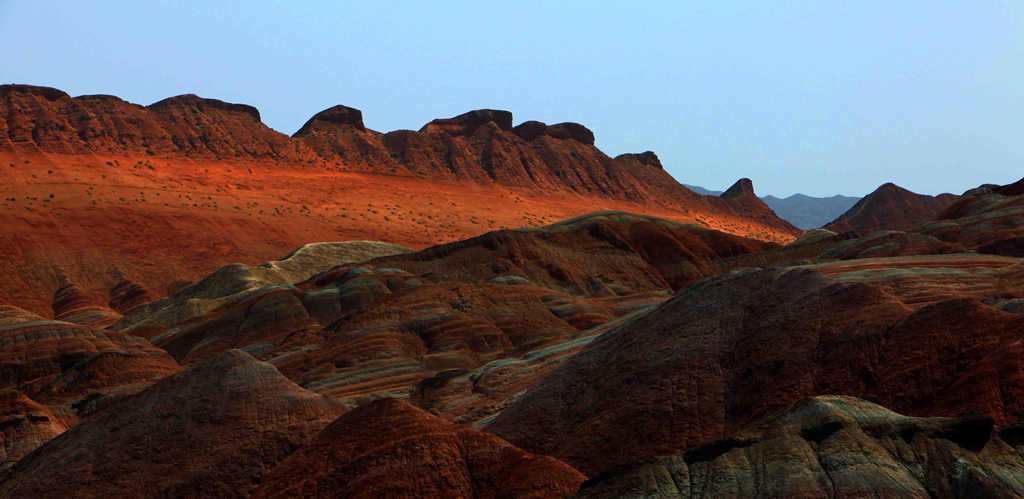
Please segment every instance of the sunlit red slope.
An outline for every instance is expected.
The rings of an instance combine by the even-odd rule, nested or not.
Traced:
[[[145,107],[110,96],[71,97],[56,89],[18,85],[0,86],[0,243],[0,298],[42,312],[58,286],[56,264],[92,295],[105,294],[117,281],[113,269],[160,295],[174,282],[193,280],[230,261],[260,262],[308,242],[358,239],[385,240],[420,248],[505,227],[537,226],[600,209],[620,209],[657,215],[765,240],[787,241],[799,232],[756,199],[746,182],[736,197],[704,197],[687,190],[664,171],[653,152],[609,157],[593,146],[593,134],[580,124],[526,122],[513,127],[510,112],[482,110],[431,122],[418,131],[399,131],[383,134],[364,128],[359,111],[336,106],[316,115],[293,138],[264,126],[256,108],[188,95],[170,98]]]

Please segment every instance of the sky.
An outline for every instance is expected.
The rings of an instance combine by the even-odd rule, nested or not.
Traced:
[[[677,181],[722,190],[741,177],[751,177],[759,194],[863,195],[890,181],[920,193],[960,192],[983,183],[1008,183],[1024,177],[1024,3],[1018,0],[841,2],[674,1],[452,2],[90,1],[0,0],[0,83],[26,83],[60,88],[72,95],[107,93],[144,105],[185,93],[257,106],[266,125],[290,135],[318,111],[340,103],[363,110],[365,125],[376,130],[417,129],[432,119],[482,108],[507,109],[520,121],[580,122],[595,132],[597,146],[609,155],[654,150]]]

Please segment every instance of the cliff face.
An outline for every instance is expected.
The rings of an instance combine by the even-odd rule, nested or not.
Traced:
[[[327,163],[339,163],[345,169],[375,173],[422,176],[427,178],[513,186],[544,192],[568,192],[641,202],[699,213],[724,213],[753,220],[786,233],[797,233],[797,229],[779,218],[755,196],[709,197],[698,195],[684,187],[663,170],[660,160],[654,152],[630,153],[611,158],[595,147],[593,132],[578,123],[547,124],[529,120],[514,127],[511,112],[496,110],[474,110],[452,118],[433,120],[418,131],[401,130],[383,134],[365,129],[360,111],[343,106],[336,106],[315,115],[293,136],[308,145]],[[752,184],[747,179],[744,187],[753,192]]]
[[[799,232],[752,195],[729,199],[696,195],[667,175],[653,151],[609,157],[594,146],[594,133],[579,124],[528,121],[515,126],[508,111],[476,110],[451,118],[434,120],[419,129],[381,133],[365,128],[360,110],[338,105],[316,114],[292,138],[268,128],[254,107],[184,94],[143,107],[112,96],[70,96],[57,89],[20,85],[0,85],[0,224],[7,232],[0,245],[0,297],[39,312],[46,311],[60,282],[52,266],[61,266],[89,296],[103,296],[115,283],[109,271],[119,268],[141,287],[163,294],[173,282],[194,280],[228,262],[262,262],[308,242],[355,239],[384,240],[419,249],[503,228],[538,226],[594,211],[610,209],[644,213],[767,241],[786,242]]]
[[[199,158],[239,158],[302,162],[316,157],[308,148],[269,128],[261,122],[258,110],[254,107],[198,97],[190,94],[165,99],[145,107],[108,95],[89,95],[72,98],[58,89],[22,85],[0,85],[0,114],[6,118],[0,121],[0,149],[24,153],[177,155]]]
[[[166,99],[145,107],[105,95],[71,97],[57,89],[20,85],[0,85],[0,135],[0,151],[31,153],[145,155],[176,158],[258,161],[286,165],[313,165],[347,171],[423,177],[430,181],[451,180],[519,187],[547,193],[564,192],[596,195],[613,199],[648,202],[659,206],[699,212],[726,213],[752,219],[785,233],[799,232],[756,199],[739,202],[697,195],[666,174],[653,151],[609,157],[594,146],[594,133],[579,123],[546,124],[531,120],[514,127],[512,114],[504,110],[474,110],[452,118],[433,120],[418,131],[400,130],[384,134],[365,128],[360,110],[338,105],[316,114],[291,138],[264,125],[256,108],[188,94]]]

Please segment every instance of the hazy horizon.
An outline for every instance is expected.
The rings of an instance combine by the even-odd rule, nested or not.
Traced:
[[[997,1],[964,4],[953,2],[858,3],[855,7],[828,7],[815,3],[686,6],[664,1],[646,4],[565,2],[558,4],[483,5],[474,3],[274,6],[270,3],[122,2],[41,4],[23,1],[0,1],[0,40],[11,50],[0,73],[0,81],[56,87],[73,95],[105,93],[144,105],[185,93],[257,106],[266,125],[290,135],[315,113],[339,103],[363,110],[365,125],[376,130],[417,129],[430,120],[481,108],[508,109],[517,121],[578,122],[595,131],[596,145],[609,155],[654,150],[678,182],[722,191],[742,176],[751,178],[759,195],[863,196],[887,181],[924,194],[959,193],[983,183],[1007,183],[1020,179],[1024,145],[1017,137],[1024,125],[1024,5]]]

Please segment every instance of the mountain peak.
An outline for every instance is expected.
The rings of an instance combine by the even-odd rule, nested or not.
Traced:
[[[872,232],[879,230],[907,230],[924,222],[931,220],[956,201],[958,197],[950,194],[935,196],[924,195],[915,193],[888,181],[860,200],[846,212],[824,227],[838,233],[851,231]]]
[[[594,145],[594,135],[592,131],[580,124],[572,122],[565,122],[553,125],[548,125],[539,121],[530,120],[522,123],[511,130],[523,140],[531,141],[545,135],[562,139],[572,139],[585,144],[590,145]]]
[[[904,193],[915,194],[913,192],[899,186],[891,182],[888,182],[881,185],[874,191],[867,196],[879,195],[906,194]]]
[[[1023,178],[1013,183],[997,187],[993,191],[999,194],[1010,196],[1014,196],[1024,194],[1024,178]]]
[[[586,127],[580,124],[572,122],[565,122],[553,125],[547,127],[546,133],[554,138],[572,139],[587,145],[593,145],[595,141],[594,133]]]
[[[489,123],[493,123],[502,130],[512,130],[513,116],[511,112],[503,110],[481,109],[467,112],[452,118],[436,119],[421,128],[420,132],[439,132],[454,136],[471,135],[479,128]]]
[[[149,109],[159,112],[175,109],[191,108],[203,112],[211,109],[244,114],[259,122],[261,121],[260,113],[257,108],[246,104],[242,104],[230,103],[216,99],[203,98],[193,94],[184,94],[161,100],[146,107]]]
[[[652,166],[660,169],[664,169],[657,155],[652,151],[646,151],[641,153],[627,153],[619,155],[614,159],[619,160],[626,160],[631,159],[647,166]]]
[[[50,101],[54,101],[63,98],[71,98],[68,94],[60,90],[55,88],[38,86],[21,84],[6,84],[0,86],[0,98],[4,97],[12,93],[20,93],[30,95],[35,95],[40,96]]]
[[[361,131],[365,131],[362,114],[361,110],[342,105],[337,105],[318,113],[308,120],[292,137],[305,137],[312,133],[315,129],[324,124],[328,127],[335,125],[349,125]]]
[[[719,196],[728,199],[736,198],[747,195],[751,196],[755,196],[754,190],[752,182],[749,178],[742,178],[737,181],[728,189]]]

